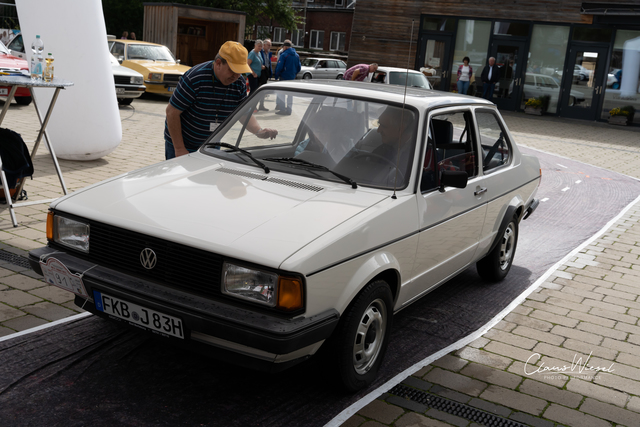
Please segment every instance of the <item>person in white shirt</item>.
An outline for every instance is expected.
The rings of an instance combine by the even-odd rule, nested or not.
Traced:
[[[458,89],[458,93],[467,95],[471,77],[473,74],[473,70],[469,63],[470,60],[469,57],[463,57],[463,63],[458,68],[457,74],[458,78],[457,85]]]

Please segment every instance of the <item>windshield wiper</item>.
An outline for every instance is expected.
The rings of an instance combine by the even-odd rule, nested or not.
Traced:
[[[351,185],[353,189],[357,189],[357,183],[350,178],[336,172],[325,166],[318,164],[313,163],[302,159],[294,158],[288,157],[290,158],[265,158],[262,160],[283,163],[297,164],[305,166],[319,170],[326,171],[331,173],[345,182]]]
[[[251,153],[245,150],[230,144],[221,142],[210,142],[205,144],[205,147],[223,147],[231,149],[233,151],[239,152],[245,155],[251,159],[254,163],[262,168],[266,173],[270,173],[270,169],[263,163],[259,160],[254,157]]]

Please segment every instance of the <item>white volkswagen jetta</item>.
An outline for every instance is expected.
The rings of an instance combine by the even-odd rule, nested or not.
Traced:
[[[94,314],[141,329],[191,347],[204,347],[213,355],[248,367],[278,370],[303,361],[325,346],[328,360],[348,390],[362,389],[372,382],[384,357],[394,314],[475,263],[479,274],[491,282],[505,278],[513,262],[518,238],[518,224],[536,209],[535,195],[541,177],[538,159],[521,154],[494,104],[477,98],[409,88],[405,98],[403,86],[367,83],[296,81],[264,85],[215,131],[198,152],[115,177],[52,202],[47,225],[48,246],[30,252],[31,265],[51,283],[76,293],[75,303]],[[278,131],[276,139],[258,139],[245,125],[262,98],[274,99],[278,94],[293,97],[292,115],[256,114],[261,125]]]

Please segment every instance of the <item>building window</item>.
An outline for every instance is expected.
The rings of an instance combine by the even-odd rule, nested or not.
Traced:
[[[281,27],[275,27],[273,33],[273,40],[271,40],[275,43],[282,43],[285,41],[286,37],[286,29]]]
[[[610,110],[627,106],[631,106],[635,108],[634,123],[640,123],[640,70],[638,66],[637,58],[640,58],[640,48],[637,41],[640,41],[640,31],[630,30],[617,30],[611,56],[610,65],[606,79],[605,99],[601,119],[608,119]]]
[[[422,22],[422,31],[435,31],[450,32],[454,31],[456,19],[455,18],[439,17],[423,17]]]
[[[330,49],[332,51],[338,50],[339,51],[344,51],[345,49],[346,33],[342,32],[331,32]]]
[[[269,26],[257,26],[256,34],[256,38],[259,39],[264,39],[269,37],[270,33]]]
[[[309,48],[314,49],[323,49],[323,47],[324,31],[316,30],[311,30],[311,34]]]
[[[344,7],[344,0],[335,0],[335,6],[338,7]]]
[[[292,42],[293,46],[298,47],[303,47],[304,45],[304,30],[300,29],[296,29],[292,34]]]

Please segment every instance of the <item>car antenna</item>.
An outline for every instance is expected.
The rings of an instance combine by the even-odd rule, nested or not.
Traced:
[[[413,37],[414,19],[412,19],[412,23],[411,28],[409,49],[407,57],[407,62],[406,71],[404,92],[402,108],[400,126],[398,132],[398,139],[396,161],[396,169],[394,181],[394,191],[391,199],[397,199],[396,193],[397,187],[397,181],[399,164],[400,146],[400,141],[402,136],[404,125],[404,117],[406,101],[406,97],[409,75],[409,63],[411,55],[412,41]]]

